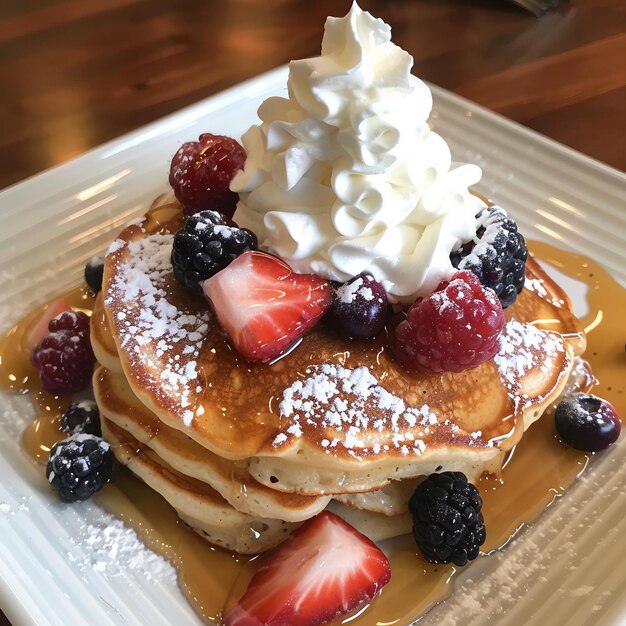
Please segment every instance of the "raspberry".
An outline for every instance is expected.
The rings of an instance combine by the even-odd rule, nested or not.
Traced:
[[[201,295],[202,291],[201,282],[207,279],[223,269],[244,252],[256,249],[257,243],[255,235],[247,229],[241,229],[230,219],[214,211],[203,211],[189,217],[182,228],[175,235],[171,258],[175,277],[180,283]]]
[[[450,255],[452,265],[458,269],[473,271],[483,285],[494,290],[504,308],[513,304],[525,284],[525,267],[528,252],[524,238],[518,231],[517,224],[499,206],[491,206],[482,211],[478,217],[479,228],[475,239],[465,244]]]
[[[420,549],[429,561],[439,563],[453,563],[458,566],[463,566],[478,556],[480,547],[486,539],[486,535],[483,517],[481,512],[482,500],[476,487],[470,483],[462,472],[444,472],[440,474],[432,474],[417,486],[409,502],[409,509],[413,517],[413,535]]]
[[[99,437],[86,434],[77,434],[55,444],[50,451],[49,459],[46,468],[46,476],[51,485],[56,488],[62,501],[68,503],[85,500],[104,487],[111,479],[113,471],[113,452],[109,444]]]
[[[462,271],[455,274],[450,282],[439,285],[438,290],[427,298],[416,302],[408,310],[406,319],[400,322],[396,329],[394,351],[402,363],[409,369],[421,369],[432,372],[452,371],[459,372],[476,366],[492,358],[498,350],[499,344],[498,339],[505,322],[502,307],[492,290],[483,287],[472,272]]]
[[[376,336],[383,328],[387,319],[388,305],[387,295],[383,286],[372,277],[369,273],[363,272],[347,282],[333,289],[333,295],[332,306],[326,317],[327,323],[339,332],[348,336],[369,338]]]
[[[60,422],[62,431],[71,435],[83,433],[92,435],[101,436],[100,417],[99,411],[95,402],[88,400],[77,402],[72,402],[68,408],[61,416]]]
[[[41,381],[44,388],[51,393],[70,393],[78,391],[88,386],[90,382],[95,358],[90,342],[89,329],[89,317],[83,312],[66,311],[50,321],[48,327],[49,332],[31,352],[31,360],[34,366],[39,369]]]
[[[231,217],[234,213],[238,199],[238,194],[230,190],[230,182],[238,171],[243,168],[246,157],[245,151],[239,143],[230,137],[206,133],[199,136],[199,141],[193,141],[183,144],[173,157],[170,168],[169,181],[177,198],[182,205],[185,213],[189,215],[202,210],[214,210]]]

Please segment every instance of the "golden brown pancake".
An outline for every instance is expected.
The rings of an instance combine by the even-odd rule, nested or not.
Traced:
[[[231,347],[212,316],[207,303],[178,284],[172,274],[169,258],[173,234],[184,223],[179,205],[169,197],[158,198],[144,221],[127,227],[112,245],[105,263],[103,309],[95,312],[93,336],[98,356],[122,372],[134,394],[164,424],[179,431],[223,459],[248,462],[248,470],[256,480],[275,490],[314,495],[366,492],[383,486],[393,479],[411,478],[443,470],[462,470],[472,480],[485,471],[498,471],[504,455],[562,390],[571,369],[574,355],[584,350],[584,336],[564,294],[531,259],[527,266],[528,286],[505,314],[509,322],[502,336],[500,353],[492,361],[461,373],[430,374],[405,371],[388,352],[384,333],[372,340],[353,340],[338,336],[322,325],[306,336],[296,348],[273,364],[248,363]]]
[[[223,459],[197,443],[182,432],[162,423],[136,398],[122,375],[114,373],[100,366],[93,376],[94,391],[101,415],[114,425],[148,448],[175,471],[190,478],[207,484],[216,491],[238,511],[255,517],[266,517],[292,522],[303,521],[321,512],[330,501],[330,497],[314,497],[278,492],[255,481],[247,472],[247,461],[239,462]]]
[[[176,510],[180,518],[210,543],[245,554],[253,554],[265,551],[281,542],[300,525],[275,519],[260,518],[241,514],[207,485],[173,469],[152,450],[143,445],[123,429],[104,417],[102,421],[103,436],[110,442],[117,460],[127,466],[150,487],[163,496]],[[410,531],[411,517],[408,511],[394,516],[349,508],[338,502],[331,502],[327,508],[346,520],[354,527],[375,541],[379,541],[404,534]]]
[[[205,483],[183,475],[170,467],[152,451],[123,430],[105,418],[101,420],[103,437],[111,444],[117,460],[126,466],[149,486],[164,497],[176,510],[180,517],[212,543],[243,554],[253,554],[262,552],[282,542],[299,524],[292,524],[275,519],[267,519],[250,516],[237,511],[213,489]]]

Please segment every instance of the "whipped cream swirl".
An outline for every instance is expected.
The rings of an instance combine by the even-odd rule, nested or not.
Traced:
[[[476,215],[485,205],[469,193],[468,187],[480,181],[481,169],[473,164],[452,168],[450,151],[445,141],[427,125],[433,99],[426,85],[410,73],[413,57],[391,42],[391,27],[361,10],[355,2],[347,16],[327,19],[320,57],[294,61],[289,65],[288,98],[274,97],[265,101],[257,112],[263,124],[251,127],[242,137],[247,156],[245,167],[233,180],[230,188],[241,195],[234,220],[257,233],[261,246],[286,260],[297,272],[311,272],[343,282],[367,269],[383,285],[391,301],[407,303],[432,292],[440,281],[449,278],[455,270],[450,263],[449,253],[476,233]]]

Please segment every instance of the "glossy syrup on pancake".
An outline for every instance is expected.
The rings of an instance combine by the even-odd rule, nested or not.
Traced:
[[[187,529],[164,499],[125,470],[120,470],[111,484],[96,497],[98,502],[136,530],[146,544],[170,560],[178,570],[180,587],[206,623],[218,623],[222,609],[229,597],[234,601],[241,593],[254,569],[254,560],[215,548]],[[488,539],[484,548],[489,551],[505,544],[521,525],[533,520],[547,505],[566,490],[587,465],[588,455],[572,450],[557,440],[549,412],[526,433],[500,478],[484,478],[478,483],[485,503],[483,510],[488,530]],[[622,331],[623,312],[626,308],[626,291],[594,262],[584,256],[571,254],[545,244],[531,243],[531,251],[566,274],[583,282],[589,287],[587,295],[590,312],[584,318],[589,343],[587,356],[599,380],[596,392],[611,401],[621,415],[626,414],[625,370]],[[428,564],[420,556],[409,538],[399,538],[388,547],[394,576],[382,595],[360,616],[350,623],[366,625],[376,621],[404,623],[414,619],[435,603],[452,593],[454,582],[453,568]],[[0,370],[3,389],[8,390],[28,360],[28,355],[15,338],[26,333],[38,316],[32,315],[19,322],[2,341]],[[58,421],[35,403],[38,419],[34,420],[24,435],[23,444],[27,453],[40,463],[45,463],[47,452],[54,442],[65,436],[58,428]],[[37,378],[30,377],[25,386],[33,399],[40,390]]]
[[[509,323],[504,334],[501,357],[466,372],[435,375],[404,372],[386,350],[386,336],[356,342],[339,337],[322,327],[307,335],[297,348],[272,365],[246,363],[229,345],[202,300],[185,291],[173,278],[169,261],[170,232],[179,228],[182,218],[176,204],[165,197],[156,200],[145,221],[131,226],[112,244],[105,267],[104,288],[106,317],[97,316],[109,329],[95,328],[95,337],[112,333],[124,373],[135,394],[167,425],[181,430],[219,456],[235,460],[253,457],[249,470],[257,480],[274,489],[316,495],[372,490],[392,480],[427,474],[441,466],[462,471],[472,478],[485,471],[498,471],[503,457],[564,386],[572,364],[572,356],[585,348],[579,323],[569,311],[564,294],[531,262],[528,269],[532,284],[543,284],[544,295],[529,287],[507,312]],[[344,424],[298,416],[298,408],[288,416],[282,408],[289,387],[300,384],[322,367],[343,376],[343,393],[338,400],[360,410]],[[361,367],[371,379],[366,399],[351,395],[349,382]],[[559,333],[543,330],[538,320],[558,319]],[[382,398],[387,406],[372,401]]]

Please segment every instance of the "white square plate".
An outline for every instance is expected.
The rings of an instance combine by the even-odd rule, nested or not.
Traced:
[[[166,189],[169,161],[180,144],[208,130],[237,137],[256,120],[256,108],[267,96],[285,93],[287,69],[283,67],[233,88],[12,187],[0,193],[0,331],[4,331],[27,310],[79,282],[86,258],[104,249],[123,224],[143,212],[155,196]],[[172,572],[165,564],[128,542],[113,541],[116,532],[105,530],[111,520],[92,502],[70,507],[55,502],[41,474],[20,450],[20,435],[33,414],[27,399],[0,395],[0,605],[15,624],[84,624],[194,624],[200,622],[178,590]],[[591,473],[501,553],[474,563],[464,574],[465,586],[427,616],[423,623],[569,624],[613,624],[626,621],[626,500],[621,488],[626,479],[626,445],[623,440],[595,462]],[[479,191],[508,207],[526,236],[579,251],[603,264],[623,285],[626,281],[624,243],[626,176],[439,88],[433,87],[435,106],[432,123],[450,143],[455,160],[478,163],[485,173]],[[579,307],[581,292],[572,294]]]

